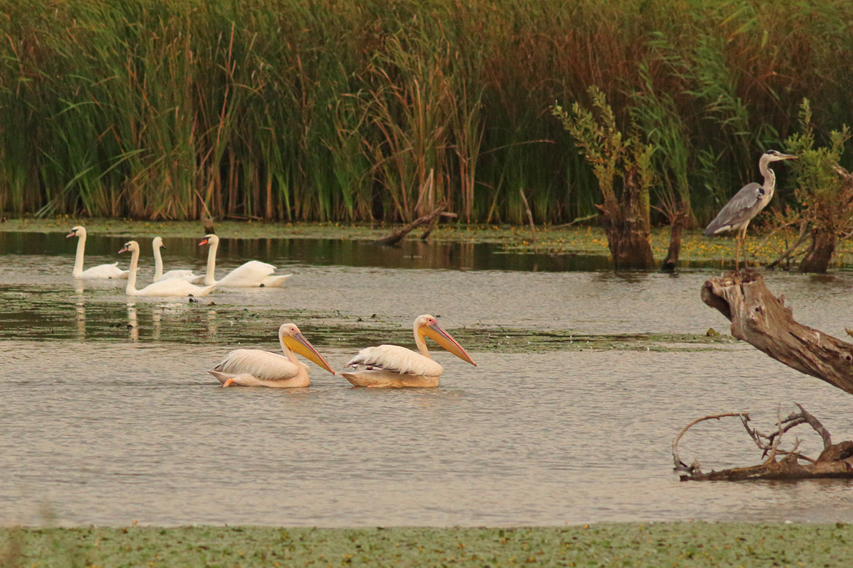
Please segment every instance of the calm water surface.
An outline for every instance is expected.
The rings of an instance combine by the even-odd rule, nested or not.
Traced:
[[[680,428],[694,418],[719,412],[749,410],[765,430],[772,428],[778,401],[788,413],[794,400],[804,403],[841,440],[853,432],[850,395],[788,369],[743,344],[716,345],[695,351],[598,350],[509,353],[493,349],[473,351],[477,369],[441,351],[435,356],[445,367],[441,388],[424,391],[378,391],[352,388],[343,380],[312,366],[312,387],[298,390],[222,389],[206,372],[237,342],[275,350],[274,330],[281,321],[295,321],[337,369],[361,346],[389,340],[388,329],[409,328],[414,315],[436,313],[450,333],[468,327],[567,330],[590,334],[642,333],[702,334],[710,327],[727,332],[727,321],[699,300],[699,287],[714,271],[692,270],[672,275],[637,273],[618,275],[593,265],[569,272],[523,255],[496,254],[495,247],[413,245],[402,249],[376,249],[353,243],[251,241],[221,247],[220,273],[251,258],[268,261],[294,274],[284,289],[229,290],[192,305],[179,300],[129,300],[112,282],[76,287],[70,275],[75,243],[54,235],[0,235],[0,523],[127,524],[243,523],[334,526],[385,525],[546,525],[599,521],[658,520],[853,521],[853,484],[840,482],[682,484],[671,470],[670,442]],[[840,273],[827,277],[768,275],[770,289],[784,294],[799,320],[840,337],[851,324],[849,305],[853,276]],[[757,463],[759,454],[736,421],[699,425],[682,441],[682,458],[699,458],[705,470]],[[201,267],[205,257],[190,238],[167,240],[166,268]],[[123,240],[90,238],[86,266],[115,261]],[[819,440],[803,430],[805,453],[817,454]],[[150,257],[143,256],[143,267],[150,273]]]

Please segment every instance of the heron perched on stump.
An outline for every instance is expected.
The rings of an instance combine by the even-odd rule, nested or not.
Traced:
[[[704,231],[704,235],[709,236],[732,230],[737,230],[735,258],[736,270],[739,269],[738,258],[738,247],[740,247],[746,265],[747,263],[744,244],[747,228],[751,220],[768,204],[774,193],[775,185],[775,174],[769,167],[770,162],[798,159],[793,155],[784,154],[775,150],[769,150],[762,155],[759,162],[759,169],[764,178],[763,186],[753,182],[746,185],[726,204],[715,218]]]

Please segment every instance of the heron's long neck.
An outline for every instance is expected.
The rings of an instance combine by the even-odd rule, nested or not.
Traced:
[[[137,267],[139,255],[139,250],[133,250],[130,264],[127,287],[126,288],[126,295],[134,295],[136,291],[135,282],[136,284],[137,271]]]
[[[769,162],[762,157],[759,164],[760,173],[763,175],[764,179],[763,188],[765,192],[764,201],[769,201],[773,194],[775,189],[775,182],[776,180],[774,171],[769,168]]]
[[[155,282],[161,278],[163,274],[163,265],[162,258],[159,246],[153,246],[153,251],[155,262],[155,269],[154,280]]]
[[[76,277],[83,271],[84,255],[86,238],[86,234],[84,233],[79,235],[74,268],[72,274],[72,275]]]
[[[414,329],[415,342],[417,347],[420,354],[428,358],[431,358],[423,336],[419,332],[417,328]]]
[[[214,273],[215,275],[215,262],[218,245],[218,241],[214,241],[209,243],[209,250],[206,273],[204,281],[204,286],[210,286],[216,284]]]

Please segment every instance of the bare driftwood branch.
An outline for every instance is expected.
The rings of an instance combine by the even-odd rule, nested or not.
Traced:
[[[690,467],[680,460],[677,447],[680,440],[689,428],[702,421],[727,417],[738,416],[743,420],[748,421],[749,419],[748,413],[726,413],[722,414],[708,416],[697,419],[685,426],[679,433],[673,441],[672,448],[673,459],[675,466],[675,471],[685,471],[690,474],[701,473],[699,462],[695,461]]]
[[[455,218],[457,214],[445,212],[447,206],[447,202],[441,202],[431,213],[415,220],[388,236],[378,239],[372,243],[376,245],[392,245],[397,243],[404,239],[411,231],[420,226],[429,224],[441,217]]]
[[[800,404],[795,402],[794,404],[800,409],[802,419],[806,422],[821,436],[825,450],[832,445],[830,433],[825,428],[819,420],[805,410]]]
[[[534,253],[538,255],[538,248],[536,242],[536,234],[533,216],[527,200],[525,195],[523,189],[519,189],[520,193],[525,206],[529,222],[532,235],[532,244],[534,249]]]
[[[784,306],[784,298],[776,298],[767,288],[762,277],[756,272],[747,270],[741,273],[731,272],[722,278],[714,278],[705,282],[700,295],[706,304],[716,309],[732,322],[731,331],[733,336],[747,342],[771,357],[805,374],[819,378],[853,395],[853,345],[797,322],[793,318],[791,309]]]
[[[687,473],[679,478],[683,481],[736,481],[766,479],[853,478],[853,442],[847,441],[836,444],[831,443],[829,433],[818,420],[799,404],[795,403],[801,412],[793,413],[783,420],[781,416],[781,407],[777,412],[777,430],[769,435],[765,435],[748,426],[749,418],[748,413],[730,413],[704,417],[693,421],[680,431],[673,442],[673,459],[676,465],[675,470]],[[678,441],[691,426],[703,420],[723,418],[728,416],[739,416],[749,434],[763,452],[762,457],[767,456],[764,462],[755,466],[714,471],[707,474],[702,473],[695,459],[693,466],[687,467],[680,459],[677,452]],[[801,424],[809,424],[821,437],[825,448],[817,459],[812,459],[798,452],[800,440],[796,439],[791,449],[787,450],[781,448],[782,438],[786,432]],[[785,455],[780,461],[775,460],[778,454]],[[800,464],[800,459],[810,463]]]
[[[774,268],[779,264],[790,256],[803,244],[811,237],[807,230],[810,224],[808,220],[805,220],[801,223],[799,236],[794,243],[776,259],[767,265],[768,270]],[[769,240],[773,233],[766,238]]]
[[[590,215],[582,217],[577,218],[572,221],[568,223],[552,226],[551,229],[558,229],[570,227],[587,221],[590,221],[599,217],[599,213],[595,213]]]

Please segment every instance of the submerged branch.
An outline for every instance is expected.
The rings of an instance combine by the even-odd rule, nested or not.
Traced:
[[[800,412],[793,413],[783,420],[781,416],[781,406],[777,411],[777,430],[769,435],[762,434],[747,424],[750,420],[748,413],[729,413],[705,417],[695,420],[682,429],[673,442],[673,458],[676,466],[674,470],[687,473],[679,478],[683,481],[735,481],[767,479],[853,478],[853,442],[847,441],[832,445],[829,433],[815,417],[806,411],[800,404],[795,402]],[[703,420],[721,418],[728,416],[739,416],[748,433],[762,452],[762,458],[766,457],[764,462],[755,466],[727,469],[703,474],[698,465],[698,460],[694,460],[694,464],[688,468],[680,459],[677,452],[678,441],[691,426]],[[800,440],[796,439],[791,449],[785,450],[780,447],[784,434],[801,424],[809,424],[821,437],[825,448],[816,460],[799,453]],[[785,456],[780,462],[775,459],[780,454]],[[804,465],[799,463],[800,459],[810,463]]]
[[[441,202],[438,207],[429,214],[415,220],[389,235],[385,237],[376,240],[372,244],[382,246],[393,245],[404,239],[411,231],[420,226],[424,225],[428,225],[436,221],[440,217],[444,217],[455,218],[457,214],[445,212],[447,206],[447,202]]]

